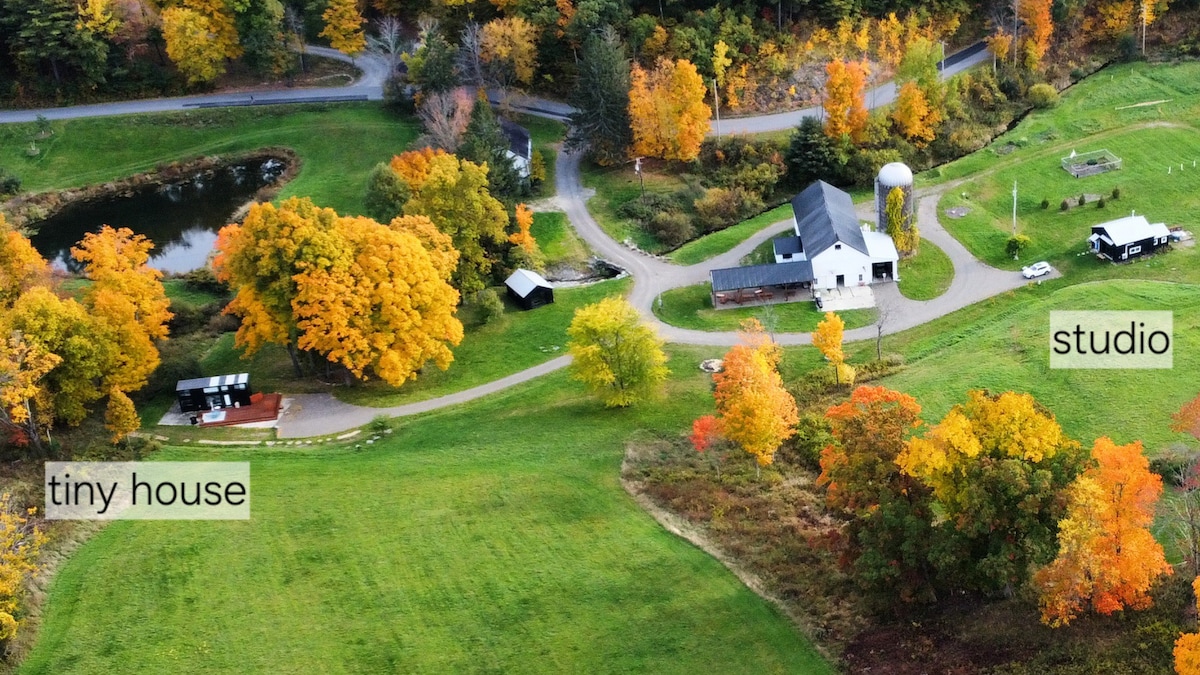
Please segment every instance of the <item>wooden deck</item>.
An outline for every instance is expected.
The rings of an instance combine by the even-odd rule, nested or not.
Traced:
[[[277,393],[264,394],[262,398],[248,406],[224,408],[220,412],[224,413],[223,419],[211,422],[205,421],[201,418],[200,426],[206,427],[227,426],[249,423],[275,420],[278,416],[282,397]]]

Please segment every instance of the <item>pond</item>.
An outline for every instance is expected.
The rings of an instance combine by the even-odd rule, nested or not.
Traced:
[[[75,273],[82,271],[82,266],[71,257],[70,248],[78,243],[86,233],[98,231],[105,224],[115,227],[128,227],[136,233],[144,235],[154,243],[149,264],[165,273],[182,273],[204,266],[215,244],[218,230],[229,222],[239,208],[249,202],[260,189],[276,182],[287,167],[279,159],[263,158],[217,168],[197,171],[187,179],[166,184],[134,187],[120,195],[69,205],[51,217],[32,226],[36,233],[31,240],[35,248],[56,267]]]

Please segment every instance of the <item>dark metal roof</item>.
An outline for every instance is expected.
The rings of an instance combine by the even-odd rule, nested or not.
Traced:
[[[869,254],[854,207],[852,199],[849,194],[823,181],[817,181],[793,198],[792,203],[797,232],[809,260],[840,241],[865,254]]]
[[[501,128],[509,142],[511,151],[518,156],[527,160],[531,158],[530,145],[530,134],[528,130],[508,120],[500,119]]]
[[[785,263],[760,265],[711,270],[711,275],[713,291],[718,292],[766,286],[774,286],[814,281],[810,261],[797,261]]]
[[[795,236],[785,237],[776,238],[773,242],[775,256],[800,253],[802,249],[800,238]]]
[[[235,374],[217,376],[196,378],[177,381],[176,392],[196,389],[202,389],[210,387],[227,386],[231,386],[235,384],[247,384],[249,377],[247,373]]]

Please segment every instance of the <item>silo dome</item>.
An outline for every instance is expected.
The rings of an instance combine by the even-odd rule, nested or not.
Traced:
[[[878,175],[878,180],[879,184],[891,187],[907,187],[913,185],[914,178],[911,169],[903,163],[899,162],[893,162],[882,167]]]

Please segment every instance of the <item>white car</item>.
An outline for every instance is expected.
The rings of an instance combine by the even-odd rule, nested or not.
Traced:
[[[1029,279],[1049,274],[1052,270],[1052,269],[1048,262],[1042,261],[1022,268],[1021,273],[1024,278]]]

